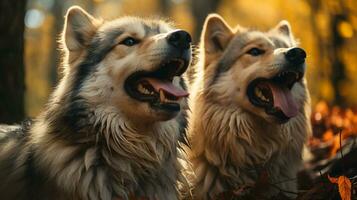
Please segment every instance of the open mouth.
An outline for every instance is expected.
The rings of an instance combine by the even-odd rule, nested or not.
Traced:
[[[140,101],[149,102],[151,106],[156,108],[174,112],[179,111],[180,107],[179,100],[189,95],[190,94],[183,89],[173,84],[174,77],[182,75],[188,67],[188,61],[181,59],[169,59],[162,62],[157,70],[151,72],[143,71],[139,71],[129,76],[125,82],[125,88],[127,93],[133,98]]]
[[[247,94],[250,101],[253,105],[264,108],[267,114],[275,116],[281,123],[287,122],[291,118],[298,114],[298,106],[293,97],[291,91],[291,89],[295,83],[301,80],[303,76],[303,73],[294,71],[282,71],[275,76],[269,79],[265,78],[258,78],[254,80],[248,85]]]

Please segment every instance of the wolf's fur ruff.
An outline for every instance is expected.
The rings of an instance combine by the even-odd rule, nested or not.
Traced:
[[[310,112],[309,95],[304,78],[295,84],[291,90],[293,96],[300,108],[298,115],[284,124],[276,123],[272,117],[267,115],[263,109],[253,106],[246,95],[246,89],[249,82],[258,77],[269,77],[277,72],[283,59],[282,54],[287,50],[297,45],[293,37],[288,23],[284,20],[276,27],[265,33],[246,29],[239,27],[233,29],[229,27],[219,15],[210,15],[206,20],[201,40],[200,59],[196,67],[197,74],[192,87],[189,104],[190,108],[188,134],[191,149],[188,154],[194,172],[193,185],[193,191],[194,199],[223,199],[225,194],[233,194],[246,186],[252,186],[264,176],[268,176],[269,184],[265,184],[266,189],[260,194],[266,197],[274,195],[281,190],[296,192],[296,173],[300,166],[302,149],[306,138],[310,131],[309,118]],[[266,49],[268,56],[254,58],[244,54],[248,47],[255,45]]]
[[[163,21],[126,17],[107,22],[94,18],[79,7],[73,7],[67,13],[62,42],[64,53],[64,76],[53,94],[44,112],[36,118],[30,127],[24,128],[13,126],[0,126],[0,195],[3,200],[20,199],[46,200],[51,199],[97,199],[108,200],[115,199],[142,198],[160,200],[178,200],[178,187],[184,185],[185,181],[181,174],[181,167],[178,161],[178,139],[182,137],[181,133],[185,123],[184,110],[174,117],[152,110],[147,103],[133,100],[124,91],[124,80],[131,74],[139,70],[152,70],[166,55],[167,45],[164,39],[168,33],[174,30],[171,25]],[[141,43],[139,47],[129,48],[117,43],[129,35],[140,39]],[[185,87],[180,77],[175,77],[174,82],[177,87]],[[182,110],[187,106],[183,98],[180,102]]]

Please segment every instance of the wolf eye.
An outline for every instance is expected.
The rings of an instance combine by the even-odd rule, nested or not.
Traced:
[[[266,52],[264,50],[257,48],[251,48],[247,53],[253,56],[258,56],[263,54]]]
[[[139,44],[139,41],[131,37],[128,37],[126,38],[122,41],[119,43],[127,46],[133,46],[137,44],[138,42]]]

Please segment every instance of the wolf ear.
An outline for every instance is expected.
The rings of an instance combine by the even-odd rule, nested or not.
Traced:
[[[273,28],[273,30],[274,30],[280,33],[289,37],[289,38],[293,38],[292,32],[290,24],[287,20],[283,20],[279,22],[278,25]]]
[[[96,19],[89,14],[79,6],[72,6],[67,12],[65,18],[65,22],[63,34],[63,39],[65,45],[69,51],[74,51],[79,50],[86,46],[89,42],[91,38],[94,34],[100,22],[100,21]]]
[[[210,14],[206,19],[204,25],[201,38],[201,41],[203,41],[203,46],[205,50],[206,53],[211,54],[209,53],[214,53],[223,52],[233,35],[233,32],[231,28],[220,15],[216,14]]]

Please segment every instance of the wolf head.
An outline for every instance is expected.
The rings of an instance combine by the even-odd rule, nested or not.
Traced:
[[[191,55],[191,37],[187,32],[175,29],[169,24],[160,20],[152,20],[133,17],[124,17],[111,21],[105,22],[90,15],[78,6],[69,9],[66,15],[66,20],[62,38],[65,55],[64,61],[65,65],[63,80],[56,93],[66,93],[72,101],[80,98],[91,107],[95,108],[93,112],[100,110],[110,113],[123,115],[129,120],[135,120],[140,123],[168,120],[176,116],[179,111],[184,99],[188,94],[180,76],[184,73],[190,63]]]
[[[239,27],[232,29],[219,15],[213,14],[206,19],[201,40],[203,45],[204,87],[205,93],[218,104],[240,107],[249,112],[259,116],[270,122],[274,122],[283,123],[294,117],[301,111],[306,99],[306,91],[304,75],[305,71],[305,62],[306,54],[304,50],[298,47],[291,31],[290,24],[286,21],[281,21],[278,25],[267,32],[263,32],[250,30]]]

